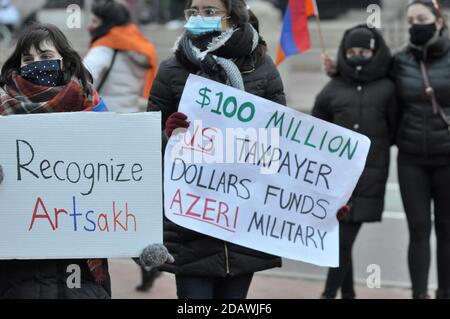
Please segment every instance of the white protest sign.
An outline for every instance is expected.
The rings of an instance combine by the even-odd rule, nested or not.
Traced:
[[[177,134],[170,139],[165,155],[165,213],[167,218],[179,225],[222,240],[275,255],[323,266],[337,267],[339,263],[339,233],[336,212],[347,203],[363,170],[370,145],[367,137],[301,113],[253,95],[191,74],[188,80],[180,104],[179,111],[187,115],[191,124],[186,134]]]
[[[34,115],[20,115],[0,117],[0,163],[3,167],[5,178],[0,187],[0,259],[111,258],[137,257],[147,245],[162,242],[162,178],[160,113],[121,114],[85,112],[77,113]]]

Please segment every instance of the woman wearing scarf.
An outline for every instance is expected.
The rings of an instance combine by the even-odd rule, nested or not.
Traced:
[[[282,82],[276,67],[267,53],[266,44],[249,21],[250,12],[244,0],[189,0],[187,4],[186,17],[188,21],[185,27],[186,31],[177,42],[175,46],[175,55],[161,64],[150,95],[148,111],[162,111],[162,126],[169,138],[175,128],[188,125],[186,116],[177,112],[183,89],[190,73],[196,74],[234,87],[284,105],[286,101]],[[176,260],[175,264],[160,269],[176,274],[177,292],[179,299],[191,299],[204,298],[209,299],[246,298],[254,272],[281,266],[281,259],[273,256],[219,240],[178,226],[166,219],[164,232],[165,242],[169,250]]]
[[[103,97],[110,110],[114,112],[122,113],[137,112],[145,109],[146,104],[157,69],[157,57],[156,50],[152,43],[146,39],[135,24],[131,23],[131,15],[126,5],[113,0],[101,0],[94,3],[91,10],[92,14],[89,29],[91,36],[91,46],[87,55],[84,59],[84,64],[93,76],[94,84]]]
[[[79,55],[72,49],[63,33],[56,26],[35,24],[23,31],[19,39],[15,50],[2,67],[0,82],[0,115],[63,112],[91,111],[94,109],[100,111],[106,110],[105,106],[91,83],[90,73],[83,67]]]
[[[65,36],[56,26],[36,24],[25,29],[19,38],[15,50],[2,67],[0,81],[0,114],[2,115],[91,111],[107,111],[99,95],[93,86],[89,72],[84,68],[80,57],[70,46]],[[107,260],[80,260],[0,261],[0,298],[109,298],[111,294]],[[83,285],[81,289],[69,289],[66,284],[67,276],[67,267],[74,264],[80,266]]]
[[[177,42],[174,49],[175,55],[161,64],[150,95],[148,111],[162,111],[162,128],[169,139],[175,129],[189,126],[187,116],[177,111],[184,87],[190,72],[234,87],[284,105],[286,101],[281,77],[272,60],[267,54],[267,46],[258,33],[258,20],[248,8],[244,0],[188,0],[185,13],[187,20],[186,31]],[[165,265],[159,269],[176,274],[177,294],[180,299],[241,299],[246,298],[254,273],[281,266],[280,258],[223,241],[180,227],[165,218],[164,225],[165,242],[170,252],[175,258],[175,265]],[[344,219],[349,212],[350,206],[343,206],[337,214],[337,219]]]
[[[28,114],[62,112],[106,111],[106,106],[92,84],[91,74],[83,67],[81,58],[70,45],[62,32],[53,25],[34,24],[23,31],[19,38],[15,50],[3,66],[0,76],[0,116],[6,116],[16,114]],[[0,299],[66,299],[70,298],[97,299],[106,299],[111,297],[111,289],[107,260],[103,259],[91,259],[87,260],[0,260]],[[155,244],[145,248],[137,263],[149,266],[159,265],[173,260],[163,245]],[[67,271],[70,265],[77,265],[81,271],[81,289],[70,289],[67,285],[67,278],[71,273]],[[3,180],[3,171],[0,165],[0,185]]]

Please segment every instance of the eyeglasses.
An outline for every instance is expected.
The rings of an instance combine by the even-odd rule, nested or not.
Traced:
[[[184,12],[186,20],[193,16],[197,16],[199,15],[203,17],[212,17],[216,16],[220,14],[226,13],[228,12],[215,8],[205,8],[200,10],[193,8],[189,8],[191,9],[186,9]]]

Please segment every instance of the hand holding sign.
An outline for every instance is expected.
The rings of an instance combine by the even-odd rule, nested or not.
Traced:
[[[347,216],[350,212],[352,207],[351,205],[345,205],[339,210],[337,214],[337,218],[339,221],[343,221]]]
[[[187,116],[184,114],[180,112],[175,112],[168,118],[166,122],[165,131],[166,135],[170,138],[175,130],[179,128],[188,128],[189,126],[189,122],[187,122]]]
[[[167,218],[178,225],[228,242],[275,255],[323,266],[335,267],[339,265],[339,229],[338,220],[349,209],[340,209],[347,204],[363,170],[371,141],[365,136],[323,121],[236,89],[190,74],[178,109],[192,122],[187,131],[171,138],[166,149],[165,158],[165,213]]]

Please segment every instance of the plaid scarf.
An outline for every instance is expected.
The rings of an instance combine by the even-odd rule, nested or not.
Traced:
[[[108,278],[107,271],[105,268],[106,264],[105,266],[104,260],[100,259],[88,259],[87,262],[90,272],[94,279],[97,284],[101,284],[105,282]]]
[[[55,87],[39,86],[21,77],[17,72],[13,72],[7,84],[0,88],[0,114],[3,115],[60,112],[74,112],[83,111],[91,108],[99,103],[99,96],[91,84],[88,90],[90,93],[87,97],[80,82],[77,78],[72,78],[66,85]]]

